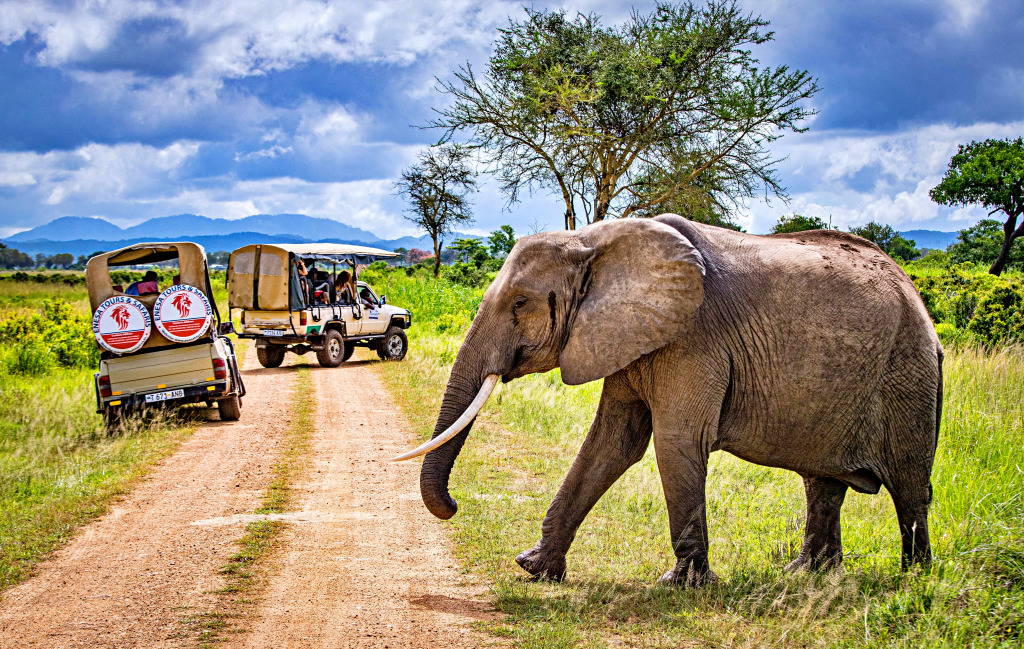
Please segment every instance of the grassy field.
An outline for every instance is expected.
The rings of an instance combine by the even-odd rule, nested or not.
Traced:
[[[52,361],[39,373],[12,370],[29,364],[15,362],[26,347],[9,343],[0,347],[0,591],[25,578],[37,560],[72,536],[77,527],[103,512],[113,496],[126,491],[134,479],[144,473],[153,462],[171,452],[206,414],[202,409],[174,415],[161,414],[130,418],[122,434],[110,438],[104,433],[101,417],[95,413],[95,399],[92,384],[94,367],[61,367]],[[0,320],[39,313],[47,301],[65,301],[84,317],[91,314],[85,287],[60,284],[0,281]],[[226,300],[222,279],[219,298]]]
[[[452,474],[451,489],[461,508],[449,524],[464,569],[480,573],[493,583],[493,598],[507,619],[488,628],[524,647],[812,646],[817,647],[1018,647],[1024,645],[1024,414],[1020,396],[1024,387],[1024,355],[1018,348],[990,353],[964,348],[947,353],[944,421],[934,473],[935,500],[930,519],[936,560],[929,569],[900,574],[897,525],[890,497],[849,493],[843,512],[845,570],[822,575],[788,575],[780,569],[799,552],[804,514],[803,485],[795,474],[753,465],[721,452],[712,455],[707,488],[712,564],[722,581],[694,591],[655,587],[652,583],[674,563],[668,539],[668,521],[652,450],[605,495],[583,525],[568,558],[569,577],[561,584],[532,582],[514,562],[514,556],[539,540],[541,519],[587,432],[600,394],[600,382],[571,388],[562,384],[556,371],[500,386],[480,416]],[[375,278],[375,287],[389,295],[389,303],[413,308],[415,325],[410,331],[410,353],[403,363],[382,365],[384,376],[423,438],[430,436],[450,365],[483,292],[438,285],[398,274]]]

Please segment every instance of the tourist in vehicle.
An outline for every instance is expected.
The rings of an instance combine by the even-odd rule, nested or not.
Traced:
[[[296,271],[299,276],[300,284],[300,289],[307,305],[312,303],[312,298],[310,280],[308,276],[308,271],[302,259],[295,257],[295,263]]]
[[[154,270],[148,270],[141,281],[134,282],[128,286],[124,293],[128,295],[138,296],[155,294],[159,293],[158,282],[158,275]]]
[[[374,298],[368,288],[363,288],[360,292],[359,296],[361,305],[366,308],[373,308],[377,306]]]
[[[324,301],[328,301],[331,284],[328,273],[326,271],[318,269],[314,266],[312,269],[313,275],[313,280],[314,294]]]
[[[338,274],[334,285],[336,296],[336,302],[343,304],[350,304],[354,301],[352,291],[350,285],[351,275],[349,271],[343,270]]]

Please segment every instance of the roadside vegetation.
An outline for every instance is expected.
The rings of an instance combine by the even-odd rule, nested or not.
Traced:
[[[180,412],[156,411],[128,419],[121,434],[110,437],[104,432],[101,417],[95,413],[95,398],[92,383],[99,359],[90,324],[91,313],[82,272],[58,273],[20,273],[0,275],[0,591],[24,579],[39,559],[71,537],[77,527],[104,512],[112,497],[122,493],[158,459],[171,453],[205,415],[205,411],[191,409]],[[227,303],[221,276],[217,302]]]
[[[1024,351],[998,336],[979,346],[968,321],[952,321],[961,335],[947,338],[944,420],[933,477],[935,503],[930,514],[935,563],[907,574],[899,573],[899,537],[892,501],[884,491],[877,496],[849,493],[843,512],[845,570],[822,575],[788,575],[781,570],[800,550],[805,503],[802,485],[797,475],[748,463],[724,453],[713,453],[707,486],[712,565],[722,580],[697,591],[655,587],[655,580],[673,565],[666,512],[653,450],[606,494],[584,523],[568,557],[569,575],[563,584],[534,582],[514,563],[514,556],[539,540],[542,517],[586,434],[600,395],[600,382],[574,387],[562,385],[557,370],[501,385],[482,412],[453,470],[451,487],[461,509],[449,523],[463,568],[484,575],[505,621],[484,624],[494,634],[510,638],[520,647],[681,646],[693,641],[712,646],[935,647],[1017,647],[1024,643],[1024,476],[1019,450],[1024,446]],[[411,308],[415,317],[405,362],[381,365],[382,373],[423,440],[431,434],[450,368],[484,291],[429,277],[429,271],[373,270],[363,276],[391,301]],[[984,283],[985,267],[907,267],[918,279],[953,276]],[[937,304],[957,302],[945,284],[935,290]]]

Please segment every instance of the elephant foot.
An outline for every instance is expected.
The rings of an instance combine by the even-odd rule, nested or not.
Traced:
[[[842,549],[837,551],[827,552],[819,552],[813,555],[809,553],[803,552],[794,560],[785,567],[786,572],[812,571],[815,572],[822,572],[841,567],[843,558]]]
[[[700,587],[718,581],[718,576],[710,569],[707,559],[701,560],[680,560],[674,568],[663,575],[658,581],[658,585],[675,586],[680,586],[688,588]]]
[[[518,564],[535,578],[542,580],[562,581],[566,572],[566,564],[564,555],[558,556],[553,556],[545,552],[540,542],[535,547],[521,553],[515,558]]]

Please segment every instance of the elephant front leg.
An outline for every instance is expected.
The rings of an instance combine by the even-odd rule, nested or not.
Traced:
[[[659,583],[669,585],[698,586],[718,579],[709,566],[705,490],[708,453],[693,442],[680,442],[677,438],[660,436],[655,434],[655,447],[668,510],[673,551],[676,557],[676,565],[659,579]]]
[[[832,478],[803,477],[807,502],[807,510],[803,545],[800,555],[785,568],[794,571],[803,569],[820,570],[841,565],[843,554],[841,537],[840,514],[847,489],[847,484]]]
[[[543,579],[562,580],[566,571],[566,555],[579,527],[591,509],[613,483],[632,465],[642,459],[650,440],[652,428],[650,411],[623,378],[622,372],[606,378],[597,414],[588,434],[569,472],[547,512],[542,525],[542,537],[536,546],[519,554],[515,560],[530,574]]]

